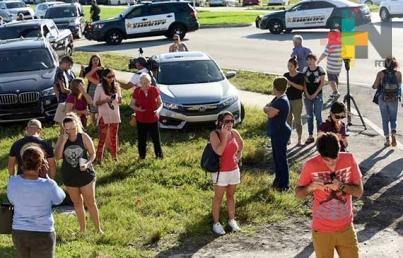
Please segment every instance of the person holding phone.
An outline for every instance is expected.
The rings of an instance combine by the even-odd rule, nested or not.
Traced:
[[[64,134],[60,136],[56,144],[55,153],[56,159],[62,159],[61,175],[62,181],[67,188],[67,191],[74,205],[81,232],[85,232],[86,228],[84,203],[88,210],[91,218],[98,232],[103,233],[100,225],[99,214],[95,198],[95,171],[92,164],[95,159],[95,148],[92,140],[87,134],[83,132],[79,118],[73,113],[68,113],[63,121]]]
[[[232,231],[239,231],[240,229],[235,219],[235,194],[237,186],[240,182],[240,171],[239,166],[242,156],[242,152],[244,144],[243,140],[238,131],[233,128],[235,120],[234,121],[234,116],[231,112],[227,111],[219,114],[216,123],[217,129],[210,133],[210,142],[214,151],[220,156],[220,171],[212,174],[212,178],[214,185],[214,195],[212,209],[213,223],[213,232],[219,235],[227,234],[219,220],[221,203],[223,198],[224,193],[226,194],[228,214],[228,225],[231,227]]]
[[[98,113],[99,111],[97,122],[99,129],[99,141],[96,154],[96,159],[99,163],[103,160],[105,144],[108,148],[113,158],[117,160],[118,146],[119,141],[118,136],[119,125],[121,121],[119,105],[122,103],[121,90],[120,85],[116,81],[114,70],[107,68],[102,71],[101,78],[101,84],[99,84],[95,91],[93,103],[98,106]]]
[[[23,173],[19,175],[9,177],[7,192],[7,196],[14,208],[14,212],[12,226],[12,239],[18,255],[21,257],[32,257],[51,258],[55,256],[56,237],[52,212],[52,205],[58,205],[65,199],[65,193],[57,184],[54,180],[50,179],[46,173],[48,166],[44,153],[39,146],[30,146],[21,151],[22,161]]]

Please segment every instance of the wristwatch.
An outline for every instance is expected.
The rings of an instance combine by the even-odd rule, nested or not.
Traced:
[[[339,191],[344,192],[343,189],[344,191],[345,186],[345,185],[346,184],[342,183],[339,188]]]

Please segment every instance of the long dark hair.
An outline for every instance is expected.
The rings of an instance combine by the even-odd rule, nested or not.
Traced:
[[[105,78],[109,73],[113,72],[113,70],[108,68],[106,68],[102,71],[101,76],[101,83],[104,91],[106,95],[110,96],[116,93],[117,93],[116,84],[115,80],[114,79],[109,87],[107,80]]]
[[[101,67],[102,66],[102,62],[100,56],[97,54],[95,54],[91,56],[89,60],[89,64],[88,66],[91,70],[92,66],[92,62],[94,58],[98,58],[99,62],[98,67]]]
[[[220,113],[217,118],[216,123],[216,129],[221,129],[223,125],[224,119],[227,116],[232,116],[230,117],[234,118],[234,116],[230,111],[227,111]]]

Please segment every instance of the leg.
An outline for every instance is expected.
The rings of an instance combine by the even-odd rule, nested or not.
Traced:
[[[56,236],[55,232],[34,232],[33,237],[31,240],[31,246],[32,244],[31,253],[31,258],[53,258],[55,253],[56,237]]]
[[[219,219],[221,203],[223,198],[223,196],[226,190],[227,186],[221,186],[215,185],[214,188],[214,194],[212,208],[212,212],[213,220],[214,224],[219,223]]]
[[[113,158],[117,159],[118,147],[119,143],[118,136],[119,123],[114,123],[114,124],[110,124],[109,130],[109,134],[110,150]]]
[[[94,181],[89,184],[85,186],[80,188],[84,201],[85,204],[87,208],[91,218],[97,230],[102,233],[102,230],[100,226],[99,215],[99,213],[95,198],[95,181]]]
[[[396,133],[397,125],[397,118],[398,108],[399,104],[397,100],[396,102],[392,102],[388,103],[389,119],[390,123],[390,127],[392,134],[395,133]]]
[[[314,108],[314,113],[316,120],[316,130],[318,131],[319,128],[322,123],[322,116],[323,102],[323,98],[321,94],[317,96],[314,101],[314,105],[313,110]]]
[[[293,111],[294,107],[293,105],[294,101],[292,99],[290,102],[290,111],[287,118],[287,122],[289,126],[293,129],[293,114],[294,116]],[[295,117],[294,118],[295,120]]]
[[[137,126],[138,142],[138,150],[140,159],[144,159],[146,156],[146,143],[148,131],[147,125],[139,122],[137,122]]]
[[[357,258],[359,257],[358,252],[358,243],[356,233],[353,227],[353,225],[343,232],[338,232],[336,245],[336,249],[338,254],[340,258]]]
[[[277,188],[279,184],[279,176],[277,172],[278,165],[277,164],[277,143],[274,138],[274,137],[271,138],[272,154],[272,159],[274,163],[274,167],[275,177],[273,181],[272,186],[275,188]]]
[[[308,117],[307,121],[308,127],[309,138],[313,136],[313,101],[310,100],[306,98],[304,100],[305,105],[306,113]]]
[[[12,239],[15,249],[16,247],[17,254],[21,257],[26,258],[26,257],[30,258],[31,256],[31,251],[28,245],[27,246],[27,241],[29,241],[30,235],[25,231],[16,230],[12,230]]]
[[[336,239],[335,238],[335,234],[337,233],[323,233],[315,231],[312,232],[313,238],[313,243],[316,256],[316,258],[333,258],[334,256],[334,251]]]
[[[235,194],[237,186],[238,185],[228,185],[228,186],[226,190],[226,196],[227,206],[228,216],[229,220],[235,219]]]
[[[293,127],[296,128],[297,133],[298,137],[298,143],[300,143],[302,135],[302,123],[301,118],[302,110],[303,106],[302,99],[298,99],[300,100],[294,100],[292,105],[293,105],[292,111],[294,119],[294,123]]]
[[[80,226],[80,230],[81,232],[85,232],[86,228],[85,214],[84,205],[82,197],[80,190],[80,188],[74,187],[67,187],[67,191],[74,205],[74,207],[78,221]]]
[[[163,157],[163,152],[162,152],[160,136],[159,130],[159,126],[158,122],[154,122],[156,123],[150,124],[150,134],[153,142],[154,150],[156,158],[158,158],[162,159]]]
[[[389,138],[390,133],[389,128],[389,116],[387,107],[386,103],[382,100],[382,96],[380,96],[379,99],[379,106],[382,120],[382,124],[384,133],[384,136]]]
[[[99,140],[96,155],[96,160],[100,162],[103,158],[105,142],[107,134],[107,129],[108,131],[107,125],[103,122],[103,118],[102,117],[99,121]]]
[[[280,190],[289,188],[289,170],[287,158],[287,144],[290,134],[291,133],[284,133],[284,135],[279,136],[278,134],[273,140],[274,142],[272,147],[276,149],[275,162],[276,170],[277,186]]]

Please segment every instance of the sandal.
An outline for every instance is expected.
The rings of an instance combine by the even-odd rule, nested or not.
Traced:
[[[307,145],[312,143],[316,140],[312,137],[310,137],[306,140],[305,144]]]

